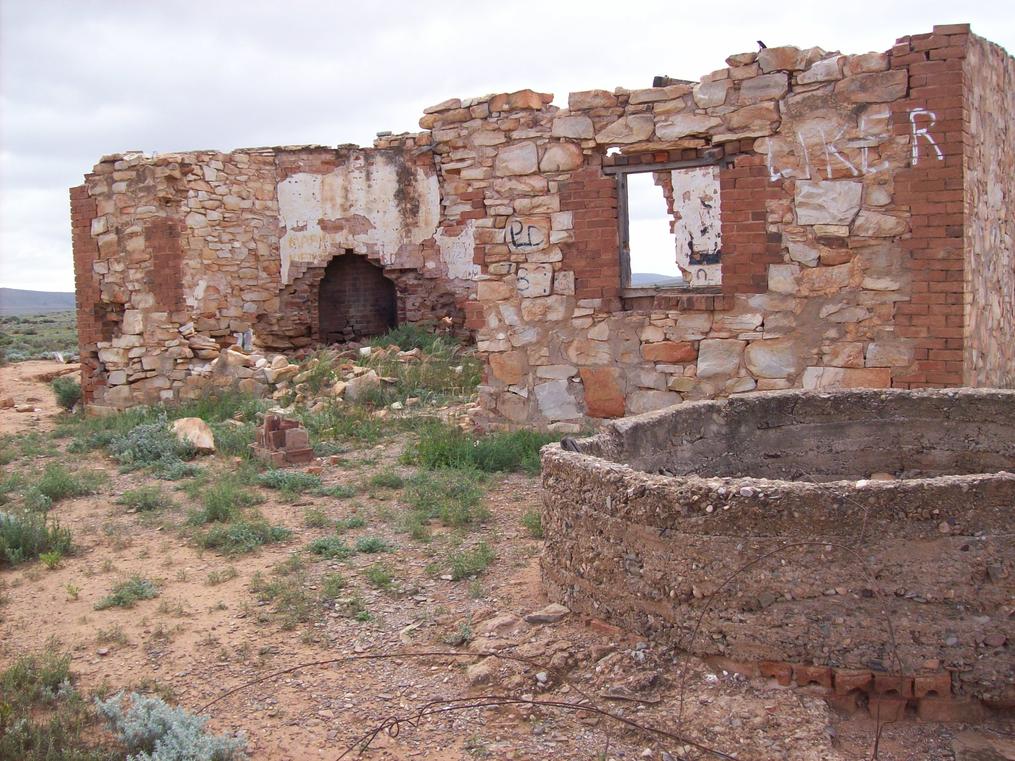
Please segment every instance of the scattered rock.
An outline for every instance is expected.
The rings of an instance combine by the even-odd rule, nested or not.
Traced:
[[[215,452],[214,435],[209,425],[202,418],[192,417],[178,419],[173,422],[172,429],[177,438],[181,443],[188,444],[200,454],[210,454]]]
[[[539,610],[525,615],[525,621],[531,624],[549,624],[556,623],[571,613],[568,608],[556,603],[552,603]]]

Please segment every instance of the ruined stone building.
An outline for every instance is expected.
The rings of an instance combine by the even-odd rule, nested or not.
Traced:
[[[90,403],[115,406],[199,396],[210,380],[219,351],[244,335],[268,352],[374,335],[393,325],[450,316],[461,330],[471,332],[487,367],[480,398],[491,423],[536,423],[573,431],[589,419],[623,416],[693,399],[782,388],[973,386],[1011,385],[1015,376],[1015,126],[1015,59],[959,24],[899,39],[887,52],[850,55],[785,46],[729,56],[726,67],[695,82],[662,79],[657,87],[571,93],[565,109],[534,90],[444,102],[425,110],[419,134],[380,135],[372,148],[307,146],[104,157],[71,196],[83,386]],[[629,185],[648,172],[669,211],[674,260],[685,278],[644,285],[629,240]]]

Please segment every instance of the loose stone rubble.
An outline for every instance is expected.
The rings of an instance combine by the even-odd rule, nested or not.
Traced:
[[[416,134],[380,133],[372,148],[306,146],[105,157],[71,194],[84,395],[91,404],[113,406],[195,397],[226,381],[264,392],[287,366],[260,366],[234,344],[267,353],[353,339],[401,323],[448,318],[458,331],[471,331],[487,368],[480,398],[488,424],[533,423],[573,432],[593,419],[625,416],[689,400],[784,388],[1002,386],[1015,377],[1015,349],[1002,338],[1015,332],[1015,283],[1011,199],[1015,198],[1014,59],[960,24],[901,38],[887,52],[845,55],[816,48],[775,47],[728,57],[728,67],[693,81],[643,89],[570,93],[564,109],[548,94],[529,90],[447,101],[426,109]],[[633,168],[651,171],[672,215],[676,261],[690,280],[685,288],[629,288],[620,246],[621,180]],[[706,230],[697,238],[690,219]]]

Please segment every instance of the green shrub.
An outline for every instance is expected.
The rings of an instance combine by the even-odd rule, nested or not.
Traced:
[[[138,575],[133,575],[128,579],[116,585],[111,593],[94,605],[96,610],[102,610],[112,607],[132,608],[137,601],[151,599],[158,595],[158,590],[155,584],[150,580]]]
[[[305,510],[303,516],[304,525],[309,528],[326,528],[335,524],[322,509],[312,507]]]
[[[258,483],[267,488],[281,491],[290,497],[294,497],[307,491],[321,487],[321,481],[318,476],[303,472],[280,469],[273,469],[258,475]]]
[[[422,471],[413,476],[406,491],[406,500],[422,523],[437,517],[444,526],[459,527],[485,522],[489,517],[489,511],[481,504],[484,493],[480,485],[484,476],[477,471],[461,469]]]
[[[369,480],[369,485],[377,488],[394,489],[402,489],[405,483],[404,478],[392,469],[387,468],[372,475]]]
[[[51,385],[59,405],[67,410],[73,409],[81,399],[81,388],[79,383],[71,377],[67,376],[63,376],[57,378],[52,381]]]
[[[541,514],[538,510],[532,509],[528,509],[523,515],[521,519],[521,524],[527,531],[532,538],[540,539],[544,537],[541,519]]]
[[[272,602],[275,613],[281,618],[283,628],[290,629],[299,623],[304,623],[319,616],[318,601],[309,588],[309,582],[305,570],[300,568],[294,571],[283,570],[281,574],[276,568],[274,579],[266,580],[260,572],[252,578],[250,588],[261,602]]]
[[[72,473],[59,463],[50,463],[45,469],[43,475],[29,491],[28,497],[33,493],[49,500],[48,506],[64,499],[89,495],[95,493],[103,478],[100,472],[82,471]],[[44,500],[37,504],[45,504]]]
[[[391,551],[392,547],[381,537],[370,536],[368,537],[360,537],[356,542],[355,547],[357,552],[368,554],[372,554]]]
[[[257,504],[261,501],[259,497],[241,486],[239,474],[223,475],[211,485],[204,484],[201,490],[202,508],[191,513],[187,521],[192,525],[202,525],[210,523],[226,523],[239,519],[242,509]]]
[[[495,558],[495,554],[485,542],[481,542],[473,548],[454,552],[449,557],[452,578],[456,581],[483,573]]]
[[[96,700],[96,707],[100,715],[104,717],[128,751],[127,761],[231,761],[242,758],[245,741],[241,738],[209,734],[205,729],[208,719],[196,716],[179,707],[170,706],[162,698],[142,695],[134,691],[125,697],[121,691],[106,700]]]
[[[182,463],[195,455],[191,445],[180,442],[170,428],[164,413],[155,421],[138,425],[126,432],[113,435],[108,444],[109,453],[129,471],[146,468],[157,475],[162,473],[177,471]]]
[[[57,522],[48,520],[47,516],[36,513],[23,511],[16,513],[8,513],[0,512],[0,568],[5,564],[12,566],[35,558],[46,552],[57,552],[63,555],[69,554],[72,548],[71,533],[69,529],[62,528]]]
[[[72,685],[68,656],[59,653],[51,643],[43,652],[20,655],[0,674],[0,758],[21,761],[113,761],[123,758],[123,752],[96,741],[93,712]]]
[[[39,558],[40,561],[47,569],[52,570],[58,567],[64,555],[58,550],[51,550],[51,551],[40,553]]]
[[[214,437],[216,452],[225,456],[235,456],[247,459],[252,457],[251,445],[254,441],[256,426],[252,423],[242,423],[232,420],[213,423],[211,425]]]
[[[146,485],[135,489],[125,491],[116,502],[138,512],[147,512],[154,511],[169,507],[173,504],[172,499],[162,491],[158,485]]]
[[[539,449],[546,444],[560,439],[558,435],[529,430],[497,432],[475,439],[455,427],[441,422],[429,421],[418,430],[418,442],[406,452],[406,460],[430,469],[449,468],[472,468],[485,472],[516,472],[539,473]]]
[[[309,544],[306,548],[312,553],[328,559],[343,559],[348,557],[354,552],[339,536],[328,536],[316,539]]]
[[[339,484],[333,486],[319,489],[316,493],[320,496],[326,496],[341,499],[345,499],[350,498],[359,493],[359,488],[354,485]]]
[[[19,474],[14,473],[7,476],[0,478],[0,507],[9,501],[9,495],[15,492],[21,488],[23,484],[23,479]]]
[[[238,520],[236,522],[215,526],[197,536],[197,543],[203,548],[217,550],[229,555],[243,554],[251,552],[264,545],[284,541],[291,536],[291,531],[282,526],[272,526],[262,519]]]
[[[332,572],[323,575],[320,580],[321,596],[323,600],[333,600],[341,596],[342,592],[346,586],[346,581],[339,573]]]
[[[394,576],[390,568],[380,563],[376,563],[369,566],[363,571],[364,575],[369,583],[376,588],[389,590],[393,585]]]
[[[360,516],[356,515],[335,521],[335,529],[338,534],[344,531],[360,528],[366,526],[366,520]]]

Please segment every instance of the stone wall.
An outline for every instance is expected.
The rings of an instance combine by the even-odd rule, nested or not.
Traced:
[[[542,474],[546,543],[541,562],[544,584],[554,601],[702,657],[717,656],[758,665],[791,664],[907,675],[946,671],[945,690],[1003,707],[1015,706],[1015,663],[1009,650],[1014,632],[1008,611],[1015,587],[1013,546],[1007,534],[1015,488],[1015,475],[1007,470],[1015,453],[1015,390],[862,390],[807,393],[793,391],[693,403],[609,423],[599,435],[543,449]]]
[[[1015,274],[1015,226],[1011,211],[1015,206],[1015,61],[1002,50],[975,36],[970,39],[963,75],[967,118],[965,152],[965,252],[965,287],[967,296],[965,318],[964,383],[968,385],[1015,387]]]
[[[82,317],[86,386],[94,401],[117,404],[178,397],[188,384],[199,390],[217,347],[250,329],[255,343],[277,351],[306,346],[336,334],[320,324],[318,299],[329,262],[340,256],[362,256],[395,285],[398,323],[450,315],[472,331],[487,368],[480,396],[488,425],[533,423],[572,432],[593,419],[643,412],[686,400],[793,387],[924,387],[999,382],[1012,372],[1012,350],[998,340],[1012,326],[1011,247],[1007,201],[998,188],[1010,189],[1008,122],[980,117],[1012,98],[1011,57],[959,24],[898,40],[888,52],[853,55],[784,46],[730,56],[727,67],[695,81],[637,90],[572,92],[565,109],[535,90],[448,101],[425,110],[419,134],[380,135],[372,148],[283,148],[143,157],[135,153],[102,161],[75,196],[75,259],[88,313]],[[626,288],[630,268],[620,251],[626,205],[625,174],[652,171],[671,214],[675,261],[692,276],[686,288]]]

